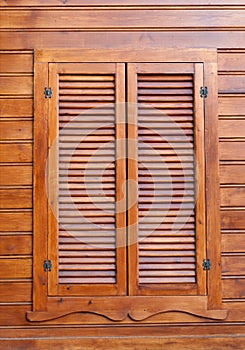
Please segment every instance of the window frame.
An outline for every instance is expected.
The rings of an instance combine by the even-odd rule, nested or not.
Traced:
[[[34,257],[33,270],[33,310],[26,315],[29,321],[42,321],[52,319],[76,312],[84,312],[95,313],[105,316],[114,321],[124,320],[128,315],[135,321],[142,320],[159,313],[175,310],[213,319],[224,319],[228,313],[222,309],[221,280],[221,263],[219,177],[218,138],[218,101],[217,78],[217,51],[213,49],[163,49],[141,50],[113,50],[109,49],[103,50],[77,49],[51,49],[46,50],[36,50],[34,56],[34,188],[33,192],[34,200],[34,240],[33,253]],[[204,86],[208,86],[209,95],[205,102],[205,151],[206,173],[206,213],[207,235],[207,256],[211,261],[212,265],[211,270],[207,272],[207,296],[156,296],[152,304],[152,296],[143,296],[85,297],[64,298],[56,297],[48,297],[48,272],[43,270],[43,262],[48,256],[48,238],[47,231],[48,203],[46,193],[45,175],[48,150],[48,107],[49,99],[44,98],[43,89],[49,86],[48,75],[48,69],[49,63],[80,63],[87,62],[94,62],[133,63],[142,62],[149,63],[153,62],[166,63],[182,62],[187,63],[204,63]]]

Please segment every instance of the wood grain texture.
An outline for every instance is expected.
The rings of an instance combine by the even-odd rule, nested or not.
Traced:
[[[87,338],[65,339],[55,338],[51,340],[40,339],[34,340],[2,340],[0,348],[7,350],[12,350],[14,348],[30,350],[36,348],[42,350],[47,349],[48,346],[61,348],[65,350],[73,349],[76,350],[83,348],[87,350],[100,349],[105,349],[105,342],[109,348],[113,350],[119,347],[124,350],[139,349],[150,349],[159,350],[164,348],[167,349],[171,349],[176,345],[178,349],[185,350],[195,350],[198,342],[198,350],[204,350],[208,349],[213,350],[222,347],[222,350],[243,350],[244,341],[245,337],[243,335],[231,336],[204,337],[196,336],[189,336],[185,337],[153,337],[120,337],[122,338],[109,337],[105,338],[101,337],[93,338]]]
[[[0,327],[0,337],[10,340],[15,337],[22,339],[27,338],[31,339],[40,338],[42,339],[46,337],[48,331],[50,338],[71,337],[108,337],[112,336],[116,337],[139,337],[143,335],[151,337],[156,336],[169,338],[170,337],[181,337],[194,336],[203,337],[228,336],[235,337],[244,334],[245,326],[242,324],[222,323],[222,330],[220,327],[220,323],[205,324],[199,323],[193,324],[189,324],[187,328],[185,324],[179,325],[169,325],[165,324],[163,328],[161,325],[150,326],[146,327],[142,324],[134,325],[132,328],[132,324],[122,324],[115,327],[113,329],[107,325],[100,325],[98,328],[91,324],[85,327],[75,327],[72,325],[65,325],[65,327],[52,327],[48,324],[43,324],[42,327],[28,327],[8,328],[8,334],[6,334],[6,329]]]
[[[240,119],[242,120],[220,120],[219,123],[219,137],[222,138],[245,138],[245,119]],[[245,143],[244,145],[244,157],[245,155]]]
[[[222,259],[222,276],[236,276],[243,275],[245,278],[245,256],[239,255],[241,256],[223,256]]]
[[[235,141],[230,142],[228,141],[222,142],[222,140],[219,144],[220,160],[237,160],[237,161],[241,160],[245,160],[245,142],[243,141],[239,142]],[[242,182],[244,182],[244,173],[241,173],[241,176],[243,180]],[[241,133],[244,133],[243,129],[242,131],[241,129]],[[238,178],[238,173],[237,176]]]
[[[17,143],[0,143],[0,161],[3,163],[11,163],[9,162],[18,163],[22,163],[26,162],[28,163],[32,162],[32,144],[30,143],[19,142]],[[23,130],[21,130],[21,137],[23,137]],[[30,131],[31,131],[32,125],[30,125],[29,130]],[[11,132],[10,136],[13,137],[13,133]],[[19,134],[19,130],[18,128],[18,132]]]
[[[245,184],[245,175],[244,177],[245,171],[245,165],[234,164],[230,165],[221,165],[220,168],[220,183],[223,184]],[[235,151],[234,151],[231,146],[231,151],[232,157],[234,157]],[[243,154],[240,150],[240,143],[238,149],[239,154]],[[230,145],[233,146],[233,143]],[[242,158],[244,158],[243,155]]]
[[[224,229],[245,229],[245,211],[242,210],[238,211],[234,211],[222,210],[221,213],[221,228]]]
[[[237,48],[244,49],[244,32],[242,31],[215,31],[199,31],[173,31],[167,32],[151,31],[123,32],[91,32],[61,31],[18,31],[18,37],[15,32],[5,31],[0,33],[0,49],[7,50],[24,49],[27,47],[34,49],[61,48],[85,48],[89,49],[94,48],[100,49],[105,48],[115,48],[127,49],[139,47],[145,49],[162,48],[162,42],[166,48],[201,48],[199,47],[212,48],[216,47],[225,48],[230,48],[230,41]],[[229,41],[226,40],[229,33]]]
[[[229,187],[227,188],[221,188],[221,206],[238,206],[243,207],[245,202],[245,187]]]
[[[227,94],[229,95],[223,95],[219,96],[219,115],[222,116],[228,116],[235,119],[237,115],[238,116],[244,116],[245,112],[244,108],[245,102],[245,97],[243,96],[238,96],[234,94],[233,95]]]
[[[244,233],[240,232],[242,233],[236,233],[232,234],[226,233],[228,234],[223,233],[222,236],[221,245],[222,243],[222,252],[227,253],[231,252],[236,253],[240,253],[245,252],[245,238]]]
[[[2,121],[1,124],[1,132],[0,136],[2,140],[11,140],[15,139],[22,140],[31,140],[32,138],[32,128],[33,126],[31,121]]]
[[[47,134],[47,129],[48,99],[45,99],[43,92],[44,87],[48,86],[48,64],[36,64],[34,67],[34,73],[35,77],[34,84],[34,101],[35,107],[34,130],[34,147],[33,152],[34,160],[33,189],[33,200],[36,202],[33,210],[33,232],[34,236],[33,243],[33,266],[36,272],[33,276],[33,289],[35,293],[33,291],[33,309],[36,310],[42,309],[46,305],[47,285],[47,274],[43,268],[43,262],[47,257],[47,232],[48,228],[47,221],[47,188],[44,180],[47,176],[46,169],[46,158],[48,153]],[[42,231],[42,240],[40,240],[40,235]]]
[[[6,234],[0,236],[1,243],[0,250],[0,255],[31,255],[32,253],[32,235],[28,235],[24,234],[22,235],[14,234],[10,235]]]
[[[244,299],[245,297],[245,278],[238,278],[240,277],[236,278],[228,279],[223,279],[222,282],[222,288],[223,298],[226,299]]]
[[[28,232],[32,231],[32,212],[30,211],[21,211],[15,212],[1,211],[0,214],[1,227],[1,231],[6,232],[22,231],[26,231]]]
[[[245,76],[243,73],[239,75],[220,75],[218,79],[218,85],[219,93],[245,93],[245,89],[244,85],[245,81]]]
[[[33,103],[32,99],[28,98],[1,98],[0,101],[0,113],[2,117],[6,118],[10,117],[17,118],[23,118],[28,117],[26,118],[32,117],[33,113]]]
[[[8,303],[31,302],[31,298],[32,284],[31,282],[4,282],[2,281],[4,280],[0,281],[0,302],[3,303]]]
[[[0,73],[32,73],[33,71],[33,56],[31,52],[27,53],[21,53],[23,52],[17,53],[8,53],[0,52]]]
[[[31,3],[27,0],[1,0],[0,6],[7,7],[16,7],[14,6],[23,7],[36,7],[34,6],[43,7],[53,7],[51,6],[59,7],[80,6],[78,7],[86,6],[117,6],[121,7],[122,5],[153,6],[161,6],[165,5],[170,6],[182,5],[186,6],[193,5],[207,5],[206,0],[175,0],[174,5],[172,0],[166,0],[163,4],[162,0],[124,0],[122,4],[122,0],[87,0],[82,2],[82,4],[80,0],[69,0],[69,2],[62,1],[58,0],[33,0]],[[239,5],[244,5],[243,0],[210,0],[208,3],[209,6],[218,5],[228,5],[232,6]]]
[[[71,343],[74,348],[109,348],[141,349],[145,347],[150,349],[173,348],[191,350],[196,348],[213,350],[220,349],[239,350],[244,348],[244,328],[240,325],[245,319],[244,270],[239,261],[232,263],[235,254],[242,257],[245,251],[244,226],[244,212],[239,213],[233,207],[244,207],[245,166],[244,161],[244,128],[238,126],[243,124],[245,99],[244,80],[245,65],[244,16],[244,0],[212,0],[208,1],[200,0],[168,0],[164,1],[160,0],[86,0],[82,2],[78,0],[63,1],[59,0],[1,0],[3,23],[8,29],[0,32],[0,48],[4,50],[0,54],[1,91],[5,94],[0,96],[0,116],[15,124],[16,119],[32,118],[33,112],[32,88],[33,58],[32,49],[37,48],[69,48],[111,49],[134,50],[139,47],[144,51],[154,48],[172,48],[207,47],[218,48],[219,91],[220,136],[227,138],[227,142],[220,142],[220,159],[221,207],[227,211],[221,213],[223,262],[227,268],[222,280],[222,296],[225,302],[222,306],[230,311],[226,322],[214,323],[193,316],[176,313],[155,316],[147,321],[141,327],[128,318],[123,324],[111,327],[112,321],[98,316],[89,317],[85,314],[76,314],[64,317],[58,320],[31,326],[26,319],[26,311],[31,310],[31,280],[18,278],[18,282],[9,281],[9,277],[0,281],[0,301],[11,305],[1,304],[0,323],[4,327],[0,329],[1,338],[9,337],[13,339],[0,343],[0,349],[27,349],[57,347],[71,349]],[[31,235],[27,231],[17,234],[17,229],[31,229],[31,217],[27,220],[14,209],[30,208],[31,202],[30,194],[32,185],[31,144],[21,138],[22,142],[16,142],[15,136],[22,137],[15,125],[12,132],[7,131],[11,141],[0,144],[1,162],[12,162],[21,164],[0,164],[0,191],[3,209],[9,209],[2,214],[8,223],[4,225],[8,231],[3,231],[1,237],[0,253],[7,259],[14,255],[31,255],[32,243]],[[50,339],[13,340],[17,337],[46,337],[48,333]],[[91,322],[98,325],[103,323],[107,327],[82,327],[80,325]],[[13,271],[14,266],[21,269],[21,263],[12,266],[11,275],[16,276],[19,272]],[[70,13],[74,15],[74,22],[66,19]],[[130,334],[131,338],[115,338]],[[27,271],[26,276],[30,276],[31,264]],[[18,31],[17,26],[27,29]],[[160,326],[148,325],[157,322]],[[233,128],[233,121],[239,125]],[[42,254],[42,248],[35,250]],[[150,30],[145,30],[145,26],[150,26]],[[114,6],[111,11],[107,6]],[[37,214],[42,212],[42,205]],[[239,274],[234,279],[233,273]],[[53,19],[57,19],[57,27]],[[235,137],[243,139],[239,142]],[[13,224],[9,221],[13,216]],[[108,14],[107,20],[103,15]],[[139,9],[145,6],[144,11]]]
[[[208,116],[205,121],[205,129],[206,133],[205,138],[205,153],[206,175],[206,211],[207,233],[207,255],[211,261],[217,262],[210,272],[209,272],[208,285],[209,307],[221,307],[221,279],[220,256],[221,246],[220,237],[220,204],[219,181],[218,132],[218,105],[217,68],[217,62],[204,65],[204,86],[209,86],[209,93],[211,93],[212,99],[205,102],[205,114]],[[217,283],[213,283],[214,279]]]
[[[33,80],[31,76],[0,76],[0,81],[1,95],[32,95],[33,93]]]
[[[218,68],[220,72],[238,72],[245,71],[245,65],[244,61],[245,57],[245,53],[240,52],[236,52],[232,51],[234,52],[224,52],[218,53]]]
[[[109,28],[114,29],[144,28],[149,30],[156,27],[165,28],[196,28],[204,28],[208,27],[215,28],[245,28],[244,11],[233,12],[232,10],[223,10],[222,13],[218,10],[211,10],[199,11],[201,10],[182,9],[182,11],[168,9],[148,10],[142,9],[137,11],[130,11],[122,9],[118,10],[114,9],[109,10],[103,9],[99,11],[92,11],[71,9],[54,11],[47,9],[44,11],[38,9],[34,11],[24,9],[20,12],[16,10],[3,9],[0,16],[1,22],[1,28],[6,29],[25,29],[30,27],[29,20],[33,18],[32,25],[32,29],[60,28],[64,29],[68,28],[70,29],[79,28],[88,30],[92,28],[101,29]],[[72,21],[69,20],[72,16]]]
[[[7,258],[2,258],[0,259],[2,267],[1,271],[0,272],[0,278],[3,279],[12,279],[31,278],[32,276],[32,259],[30,258],[9,258],[5,257]]]
[[[3,186],[7,186],[28,185],[32,185],[32,165],[2,165],[0,168],[1,172],[0,177],[0,185]]]

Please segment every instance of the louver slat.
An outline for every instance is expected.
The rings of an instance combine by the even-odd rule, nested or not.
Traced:
[[[131,244],[129,258],[131,277],[131,294],[166,294],[168,289],[175,289],[177,295],[188,288],[190,294],[195,294],[203,288],[204,283],[199,270],[200,261],[196,261],[201,253],[197,252],[197,239],[204,240],[204,229],[197,226],[197,219],[205,215],[199,212],[196,195],[202,185],[202,181],[198,184],[197,165],[202,164],[202,160],[196,158],[199,154],[195,154],[196,146],[197,108],[197,88],[195,78],[195,64],[189,74],[180,71],[172,65],[172,74],[168,65],[167,74],[164,73],[165,64],[154,64],[154,74],[151,73],[152,64],[139,64],[129,66],[129,74],[136,76],[128,92],[132,104],[129,110],[129,134],[131,139],[139,139],[135,144],[135,149],[130,151],[130,157],[135,159],[134,165],[129,160],[129,177],[138,183],[137,195],[138,199],[137,206],[131,207],[129,214],[129,225]],[[197,197],[199,202],[205,199]],[[137,259],[132,256],[137,254]],[[132,267],[137,265],[137,270]]]
[[[56,243],[58,258],[55,265],[56,273],[50,274],[49,293],[56,296],[57,292],[54,281],[57,280],[58,288],[58,294],[93,295],[120,294],[124,292],[125,276],[124,257],[125,253],[122,248],[118,249],[120,245],[117,232],[119,228],[118,221],[123,221],[125,213],[116,214],[116,204],[118,195],[116,189],[124,179],[122,175],[123,169],[116,159],[123,150],[118,148],[117,141],[120,125],[120,119],[125,117],[118,112],[116,103],[124,99],[124,64],[76,64],[66,65],[59,64],[56,72],[51,70],[51,76],[58,76],[56,95],[58,103],[56,124],[57,136],[50,145],[51,149],[50,167],[49,171],[50,177],[49,189],[52,197],[57,196],[58,200],[56,204],[52,209],[59,223],[55,225],[51,215],[51,228],[54,232],[53,239]],[[56,189],[52,189],[52,170],[56,175]],[[117,262],[121,261],[120,272]],[[48,125],[54,127],[54,121]],[[56,163],[56,167],[51,161],[53,159]]]

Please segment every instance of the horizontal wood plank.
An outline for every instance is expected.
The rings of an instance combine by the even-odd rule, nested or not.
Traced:
[[[189,48],[191,43],[191,48],[200,48],[200,42],[202,47],[209,48],[219,47],[226,48],[230,48],[231,42],[234,47],[244,49],[244,31],[229,31],[229,40],[227,40],[227,31],[211,31],[210,29],[207,36],[207,31],[178,31],[173,32],[165,31],[146,33],[146,31],[139,31],[137,28],[137,32],[128,33],[126,32],[90,32],[90,33],[75,31],[67,31],[62,30],[58,31],[18,31],[18,35],[14,32],[5,31],[1,33],[0,49],[10,50],[13,49],[26,49],[28,42],[28,47],[35,49],[53,49],[55,44],[55,48],[91,48],[91,46],[98,48],[119,48],[123,49],[134,48],[141,43],[141,47],[145,49],[162,48],[162,43],[167,47]]]
[[[0,230],[4,232],[23,231],[23,232],[27,231],[28,232],[32,231],[32,214],[30,211],[24,212],[19,211],[17,212],[0,212],[0,218],[1,226]]]
[[[221,242],[222,252],[234,253],[245,252],[245,234],[241,233],[233,234],[225,234],[223,233],[221,237]]]
[[[242,275],[245,279],[245,256],[223,256],[222,259],[222,275],[225,276],[237,276]]]
[[[234,211],[222,210],[221,213],[221,228],[224,229],[245,229],[245,211]]]
[[[4,163],[8,163],[12,162],[16,163],[21,162],[32,162],[32,144],[30,143],[1,143],[0,146],[0,161]]]
[[[1,95],[32,95],[33,93],[33,78],[30,76],[1,76],[0,79],[0,83]]]
[[[9,209],[14,208],[12,209],[22,208],[29,209],[27,208],[32,208],[32,189],[0,189],[0,209]]]
[[[245,51],[244,53],[238,52],[240,53],[224,52],[223,52],[218,54],[218,70],[221,71],[225,72],[240,71],[245,71]]]
[[[221,188],[220,192],[221,194],[221,206],[245,206],[245,187],[229,187],[227,188]],[[245,174],[244,177],[245,179]]]
[[[0,3],[0,6],[7,7],[16,7],[14,6],[22,7],[26,6],[30,7],[34,7],[36,6],[40,7],[53,6],[57,7],[76,6],[82,7],[85,6],[109,6],[136,5],[146,5],[150,6],[167,5],[173,5],[173,2],[170,0],[165,0],[164,3],[160,0],[102,0],[83,0],[81,3],[81,0],[69,0],[69,2],[62,1],[58,0],[32,0],[31,4],[28,0],[5,0]],[[209,0],[208,5],[244,5],[243,0]],[[175,0],[174,5],[207,5],[207,0]]]
[[[245,170],[245,165],[240,165],[234,164],[236,165],[221,165],[220,168],[220,183],[223,184],[245,184],[245,176],[244,178]]]
[[[32,236],[30,235],[19,235],[15,234],[17,235],[1,235],[0,238],[1,242],[0,249],[0,255],[31,255],[32,253]]]
[[[218,76],[218,85],[219,93],[245,93],[245,75],[222,75]]]
[[[19,29],[30,28],[30,22],[32,29],[47,28],[94,28],[139,28],[153,28],[157,27],[166,28],[197,28],[203,28],[207,27],[218,28],[238,28],[245,27],[245,21],[243,11],[222,10],[222,16],[220,10],[206,10],[206,11],[186,9],[182,9],[182,11],[161,9],[157,10],[147,10],[143,9],[139,12],[120,9],[121,10],[113,9],[109,10],[103,9],[99,11],[93,11],[71,9],[55,11],[48,9],[44,11],[38,9],[34,11],[25,9],[21,11],[15,10],[2,10],[0,17],[1,28],[6,29],[18,28]]]
[[[235,279],[226,279],[222,280],[222,292],[223,298],[229,298],[227,299],[238,298],[245,298],[245,279],[243,278],[237,278]],[[239,320],[240,318],[238,314],[236,319]]]
[[[19,117],[23,118],[26,117],[32,117],[33,113],[33,103],[32,99],[18,98],[1,98],[0,101],[0,112],[1,116],[5,118],[8,117],[15,117],[13,118]]]
[[[32,185],[32,166],[30,165],[22,165],[18,166],[14,165],[3,165],[1,166],[0,167],[0,186],[7,186],[28,185]]]
[[[1,267],[0,274],[0,278],[3,279],[14,279],[27,278],[31,278],[32,276],[32,259],[30,258],[1,258],[0,260],[2,268]]]
[[[1,305],[0,322],[0,326],[15,326],[19,325],[19,326],[23,325],[23,326],[28,324],[28,321],[26,319],[26,312],[30,310],[31,310],[31,305]],[[7,317],[5,316],[8,315]]]
[[[234,95],[230,96],[221,95],[223,96],[219,96],[219,115],[222,116],[228,116],[232,117],[237,116],[244,116],[245,114],[245,108],[244,110],[245,102],[245,97],[243,96],[238,96]]]
[[[138,337],[142,336],[142,331],[144,331],[144,336],[154,337],[159,336],[168,338],[172,336],[175,337],[176,335],[185,337],[195,335],[195,336],[212,337],[219,335],[236,337],[240,334],[244,334],[245,326],[244,324],[222,324],[222,329],[220,328],[220,324],[203,324],[187,325],[164,325],[164,328],[160,325],[156,325],[153,327],[146,327],[140,323],[133,327],[129,324],[118,325],[112,329],[106,325],[102,325],[98,328],[91,325],[84,327],[73,327],[72,325],[63,327],[51,327],[48,325],[42,325],[42,327],[28,327],[8,328],[8,333],[6,336],[6,329],[0,327],[0,337],[11,339],[16,337],[21,339],[26,338],[33,339],[46,337],[48,329],[50,339],[64,337],[95,337],[99,335],[101,337],[107,337],[112,336],[116,337],[129,336]]]
[[[232,321],[245,321],[245,303],[243,302],[235,301],[237,302],[224,302],[223,304],[223,308],[227,310],[228,310],[228,315],[226,320],[227,322]]]
[[[219,123],[219,137],[224,138],[237,138],[245,138],[245,119],[240,119],[242,120],[220,120]],[[244,144],[244,158],[245,156],[245,142]]]
[[[20,54],[14,53],[15,54],[7,53],[0,53],[0,73],[32,73],[33,69],[33,56],[31,53],[25,54],[27,53],[18,53]]]
[[[32,288],[32,283],[30,282],[2,282],[4,281],[0,282],[0,302],[4,303],[21,302],[30,302],[32,299],[32,294],[31,296]]]
[[[31,140],[32,138],[32,128],[33,126],[31,121],[2,121],[0,125],[1,131],[0,136],[1,140],[10,140],[14,139],[27,140]]]
[[[245,160],[245,142],[228,142],[224,141],[226,142],[220,142],[219,147],[220,156],[220,160]],[[243,172],[242,177],[244,180],[244,174]]]
[[[244,344],[245,338],[243,335],[231,336],[221,336],[211,337],[207,336],[203,337],[189,335],[185,337],[176,336],[170,337],[163,337],[159,336],[155,337],[124,337],[93,337],[67,338],[37,339],[27,339],[29,340],[17,339],[7,340],[5,339],[1,341],[4,350],[21,349],[29,350],[36,349],[58,348],[63,350],[78,349],[84,349],[88,350],[101,349],[105,349],[105,343],[108,349],[115,350],[119,348],[124,350],[139,349],[152,349],[156,350],[167,349],[174,349],[168,346],[173,343],[176,349],[185,350],[195,350],[198,342],[198,350],[214,350],[219,349],[221,345],[223,350],[242,350]]]

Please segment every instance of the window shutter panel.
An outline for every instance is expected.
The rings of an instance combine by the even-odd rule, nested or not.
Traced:
[[[49,257],[54,263],[54,268],[49,275],[49,295],[102,295],[125,294],[125,244],[123,235],[119,236],[119,230],[125,230],[124,216],[126,212],[116,210],[116,203],[121,195],[117,189],[125,179],[123,159],[123,146],[118,140],[121,130],[124,116],[123,111],[116,105],[124,100],[124,64],[50,64],[50,78],[53,86],[57,86],[50,101],[50,119],[49,124],[50,134],[54,134],[50,139],[49,172],[49,194],[52,211],[49,216],[50,220],[50,227]]]
[[[134,179],[138,184],[138,203],[130,217],[132,222],[129,227],[131,243],[129,260],[131,268],[134,272],[131,281],[131,294],[169,294],[178,294],[182,293],[189,294],[206,294],[204,272],[200,269],[205,252],[204,179],[203,115],[204,111],[202,99],[197,94],[198,86],[202,81],[202,64],[138,64],[129,66],[129,74],[134,76],[134,84],[128,87],[130,97],[135,97],[129,101],[138,104],[130,108],[135,111],[129,115],[129,135],[131,128],[135,128],[133,137],[138,138],[138,143],[134,142],[137,161],[133,163],[135,168],[129,166],[129,179]],[[137,94],[131,90],[136,89]],[[137,260],[131,256],[137,256]],[[130,158],[136,157],[132,154]]]

